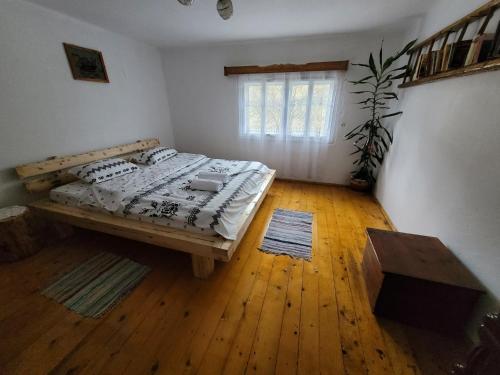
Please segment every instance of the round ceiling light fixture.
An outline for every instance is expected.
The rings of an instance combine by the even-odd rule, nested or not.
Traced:
[[[219,14],[222,19],[227,20],[233,15],[233,5],[231,0],[218,0],[217,3],[217,10]],[[194,2],[194,0],[178,0],[179,3],[185,6],[191,6]]]
[[[221,18],[225,20],[229,19],[233,14],[233,5],[231,0],[218,0],[217,5],[217,10]]]

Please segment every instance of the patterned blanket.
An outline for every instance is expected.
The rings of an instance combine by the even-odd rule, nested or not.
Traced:
[[[82,182],[73,183],[54,189],[51,193],[51,199],[73,205],[83,205],[103,209],[118,215],[156,223],[168,226],[207,233],[217,233],[228,239],[235,239],[237,234],[242,213],[258,192],[269,169],[260,162],[213,159],[201,155],[181,153],[157,166],[146,167],[137,172],[95,185],[82,186]],[[229,180],[220,192],[209,192],[190,189],[190,183],[200,171],[220,172],[229,174]],[[79,188],[83,189],[77,195],[79,199],[67,200],[67,193],[73,193]]]

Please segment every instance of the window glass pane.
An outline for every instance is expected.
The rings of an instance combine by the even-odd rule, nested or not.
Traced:
[[[250,134],[261,134],[262,118],[262,85],[258,83],[253,83],[245,85],[245,124],[246,132]]]
[[[333,82],[329,81],[315,81],[313,85],[311,103],[309,129],[309,135],[315,137],[326,136],[328,131],[330,120],[331,106],[333,90]]]
[[[293,80],[286,77],[282,79],[275,79],[267,81],[259,79],[254,81],[242,82],[243,87],[240,93],[244,96],[241,100],[242,121],[241,128],[245,134],[256,135],[279,135],[285,132],[287,136],[300,137],[329,137],[333,110],[334,79],[311,79]]]
[[[296,81],[290,83],[288,113],[288,134],[294,136],[305,136],[306,118],[308,99],[309,83],[307,82]]]
[[[265,115],[265,133],[267,134],[276,135],[280,133],[282,128],[284,108],[284,82],[273,82],[271,83],[266,83],[266,92]]]

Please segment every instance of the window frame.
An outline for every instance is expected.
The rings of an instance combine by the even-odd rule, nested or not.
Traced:
[[[334,114],[336,104],[335,99],[339,89],[337,80],[333,77],[327,75],[324,77],[306,77],[300,76],[294,77],[290,77],[285,74],[278,77],[264,75],[253,78],[251,77],[241,83],[240,100],[240,136],[252,138],[263,137],[270,139],[287,138],[293,140],[329,141],[333,141],[333,134],[335,133]],[[273,83],[279,83],[283,85],[283,93],[282,116],[278,132],[273,134],[266,131],[266,112],[267,86]],[[306,105],[304,119],[304,133],[301,135],[293,134],[289,131],[290,127],[290,111],[291,105],[290,98],[293,85],[302,82],[307,85],[307,90]],[[313,102],[314,87],[318,83],[329,83],[327,111],[323,129],[320,135],[311,134],[311,117]],[[250,132],[248,126],[248,92],[247,87],[251,86],[260,86],[261,92],[260,110],[261,118],[260,132]]]

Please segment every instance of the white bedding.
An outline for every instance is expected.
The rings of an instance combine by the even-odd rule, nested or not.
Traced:
[[[206,234],[219,234],[228,239],[235,239],[239,228],[241,214],[259,191],[265,177],[269,170],[266,166],[258,162],[211,159],[202,155],[181,153],[163,162],[149,167],[141,167],[139,171],[101,183],[92,185],[79,181],[53,189],[50,194],[52,200],[68,205],[85,207],[118,215]],[[211,171],[228,173],[231,177],[220,192],[190,190],[190,182],[200,171]]]

